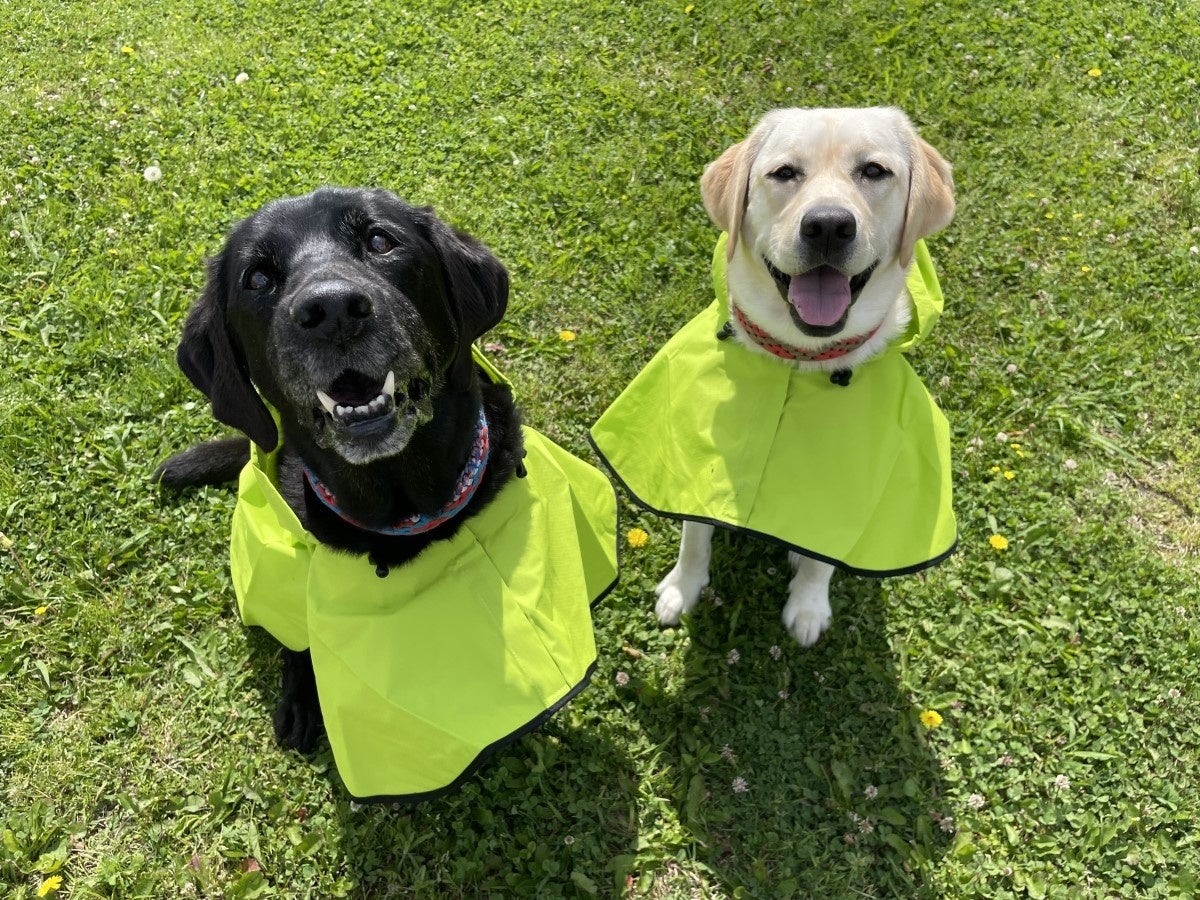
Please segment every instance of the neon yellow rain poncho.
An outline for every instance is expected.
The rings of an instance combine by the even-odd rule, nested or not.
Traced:
[[[729,319],[723,235],[712,260],[716,301],[682,328],[652,359],[593,426],[590,436],[601,457],[636,501],[657,513],[746,531],[855,573],[880,577],[916,571],[941,561],[955,549],[956,526],[951,504],[951,471],[948,422],[901,353],[927,334],[942,310],[943,297],[926,247],[919,241],[907,285],[913,304],[910,328],[883,353],[856,367],[849,385],[832,384],[829,372],[797,370],[795,366],[715,336]]]
[[[365,557],[333,551],[305,531],[274,485],[276,457],[256,450],[241,475],[231,541],[231,573],[244,623],[262,626],[291,650],[310,649],[326,728],[339,773],[349,792],[359,799],[422,800],[458,785],[497,747],[535,728],[586,686],[597,660],[589,606],[612,587],[616,578],[616,499],[605,476],[530,428],[523,429],[527,477],[512,479],[489,505],[466,521],[450,539],[436,542],[382,579]]]

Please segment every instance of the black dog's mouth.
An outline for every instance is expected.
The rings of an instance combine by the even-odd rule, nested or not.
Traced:
[[[382,381],[354,370],[347,370],[336,377],[325,391],[318,390],[315,395],[319,405],[315,411],[334,425],[355,435],[364,435],[385,429],[394,423],[398,412],[403,415],[416,415],[416,407],[429,394],[430,382],[418,377],[410,379],[397,389],[395,371],[389,371]]]
[[[814,336],[827,336],[838,333],[844,326],[850,308],[866,285],[878,264],[878,260],[856,275],[849,276],[833,266],[821,265],[794,275],[785,273],[764,257],[763,262],[774,281],[781,298],[787,302],[794,324],[805,333]]]

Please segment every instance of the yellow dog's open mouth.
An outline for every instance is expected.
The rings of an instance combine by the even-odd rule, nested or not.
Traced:
[[[795,275],[784,273],[765,258],[764,263],[778,287],[781,297],[789,303],[796,324],[804,330],[815,329],[821,331],[829,329],[837,330],[844,321],[850,307],[870,278],[878,263],[873,263],[857,275],[849,276],[832,266],[823,265]]]

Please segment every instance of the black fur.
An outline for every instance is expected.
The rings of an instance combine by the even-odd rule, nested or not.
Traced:
[[[508,389],[482,378],[471,358],[471,343],[500,320],[507,305],[508,277],[503,265],[477,240],[442,223],[429,208],[413,208],[386,191],[325,188],[305,196],[272,202],[234,227],[222,251],[209,262],[207,284],[188,316],[177,358],[182,371],[211,400],[214,416],[268,450],[280,443],[279,490],[305,527],[324,543],[364,557],[363,563],[383,571],[413,558],[432,541],[445,539],[493,498],[518,467],[522,453],[518,414]],[[334,493],[343,509],[357,521],[380,527],[415,513],[434,513],[448,500],[469,454],[480,404],[487,413],[491,450],[483,480],[468,506],[456,517],[424,535],[392,538],[352,526],[319,503],[302,475],[302,459]],[[310,656],[285,649],[281,700],[275,714],[276,740],[305,752],[313,748],[322,728]],[[166,486],[179,487],[232,479],[249,456],[245,439],[224,439],[198,445],[163,462],[154,477]],[[315,392],[373,391],[388,371],[395,373],[398,409],[363,430],[348,427],[324,411]],[[264,400],[279,413],[281,435]]]

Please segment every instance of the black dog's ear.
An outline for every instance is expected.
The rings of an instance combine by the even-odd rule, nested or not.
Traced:
[[[210,399],[214,417],[219,421],[240,430],[266,451],[274,450],[278,442],[278,435],[273,418],[252,384],[244,354],[231,337],[227,329],[224,297],[223,256],[209,260],[206,287],[189,312],[176,356],[179,367],[194,385]]]
[[[431,207],[425,207],[426,227],[444,269],[459,330],[458,344],[454,360],[449,369],[452,388],[460,389],[469,387],[474,365],[471,352],[471,343],[498,323],[506,312],[509,290],[509,276],[503,264],[476,238],[450,226],[438,219]]]

